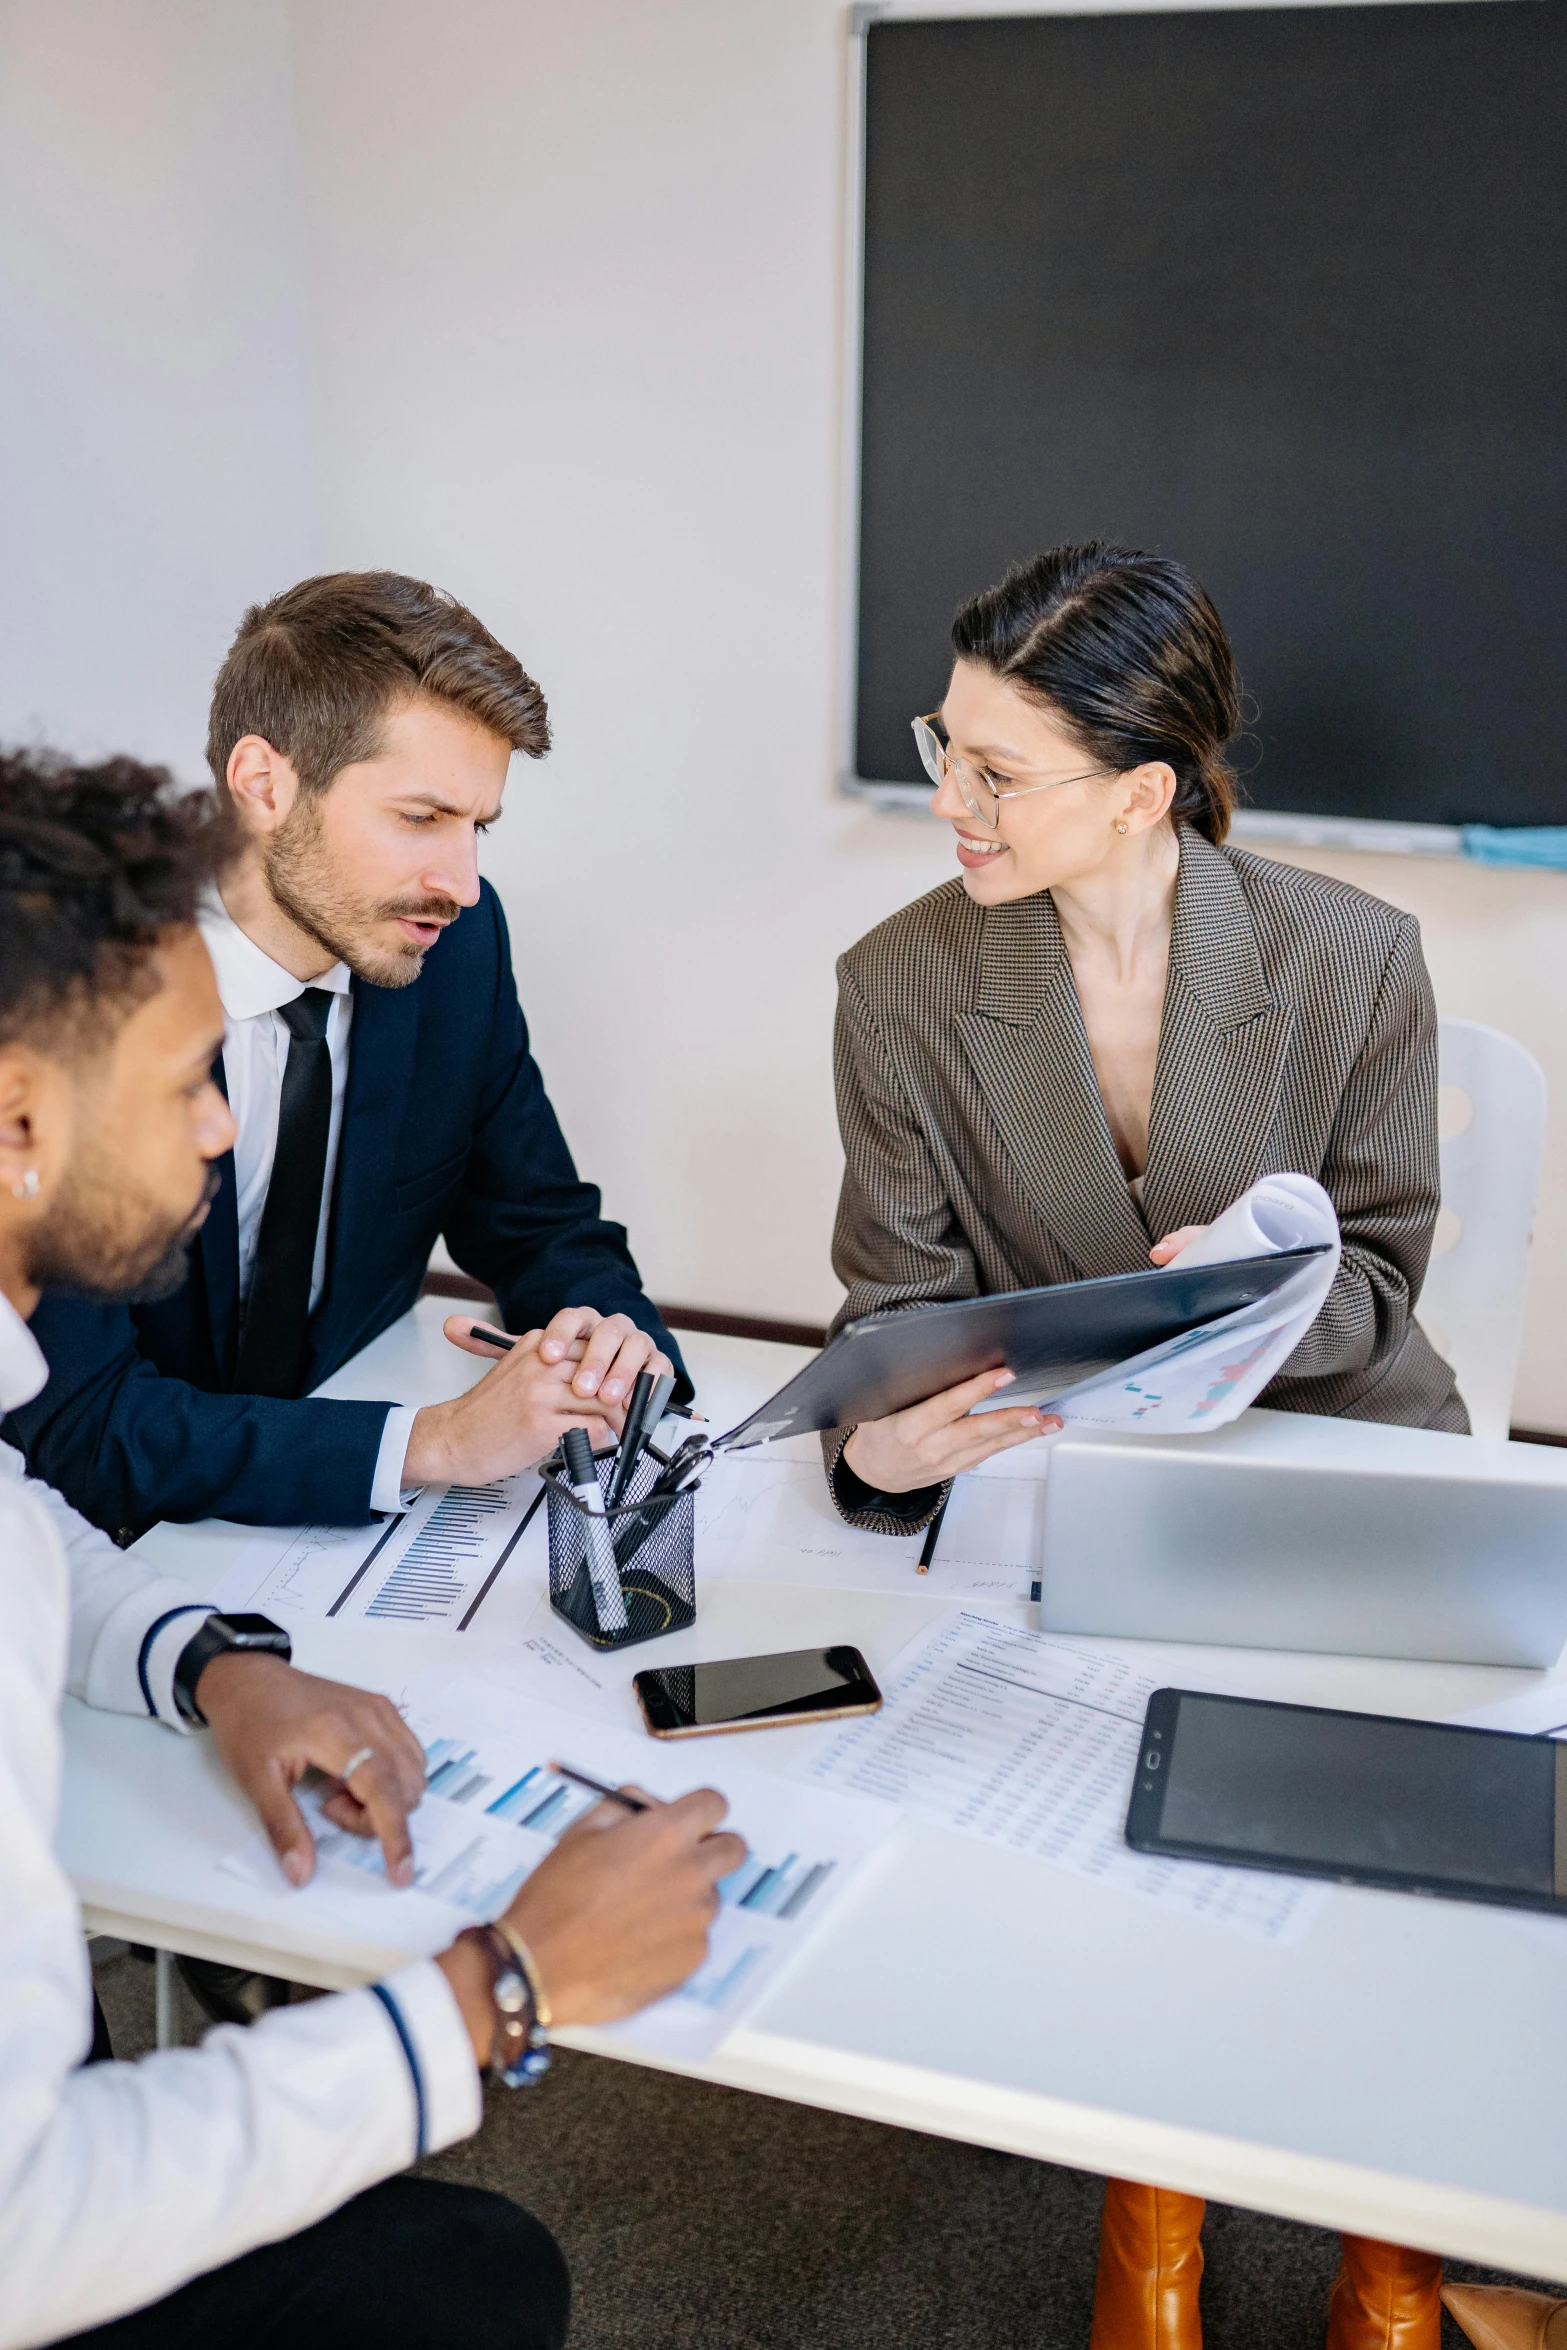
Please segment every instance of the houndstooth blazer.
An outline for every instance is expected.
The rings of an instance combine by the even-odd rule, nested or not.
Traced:
[[[1334,1201],[1345,1242],[1340,1270],[1316,1323],[1259,1400],[1272,1407],[1465,1432],[1469,1423],[1450,1371],[1413,1321],[1439,1204],[1435,1007],[1414,918],[1339,881],[1208,842],[1184,829],[1141,1212],[1133,1201],[1104,1115],[1068,953],[1049,892],[986,909],[954,879],[882,923],[840,958],[835,1070],[845,1165],[832,1260],[849,1293],[834,1323],[883,1309],[1143,1269],[1153,1240],[1184,1225],[1208,1223],[1261,1175],[1292,1169],[1317,1177]],[[845,1439],[828,1440],[829,1467]]]

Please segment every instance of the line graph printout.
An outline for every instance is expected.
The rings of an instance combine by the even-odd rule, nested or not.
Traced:
[[[493,1917],[596,1798],[550,1769],[562,1759],[618,1785],[633,1780],[659,1795],[675,1796],[713,1776],[730,1799],[730,1820],[751,1846],[745,1861],[723,1885],[706,1961],[685,1986],[612,2030],[629,2045],[700,2056],[715,2047],[898,1822],[887,1806],[750,1771],[725,1757],[721,1768],[556,1709],[533,1695],[472,1672],[419,1674],[401,1693],[405,1717],[425,1747],[428,1792],[412,1818],[416,1882],[408,1892],[388,1888],[378,1847],[324,1822],[317,1796],[303,1797],[321,1854],[316,1878],[289,1901],[308,1905],[322,1921],[422,1955],[438,1951],[471,1919]],[[255,1884],[281,1888],[279,1867],[265,1838],[258,1834],[222,1865]]]
[[[1264,1942],[1282,1946],[1302,1940],[1331,1890],[1294,1878],[1134,1852],[1123,1840],[1146,1703],[1155,1685],[1111,1649],[1068,1641],[957,1610],[920,1639],[884,1683],[884,1710],[846,1727],[803,1772],[821,1784],[897,1804],[909,1812]]]
[[[541,1486],[532,1472],[484,1485],[427,1486],[405,1511],[367,1527],[271,1528],[249,1542],[214,1594],[220,1606],[298,1617],[361,1619],[453,1631],[466,1630],[477,1620],[487,1634],[522,1630],[548,1580],[543,1512],[525,1523]]]
[[[722,1455],[706,1475],[696,1498],[697,1574],[774,1581],[783,1575],[841,1586],[966,1598],[1028,1599],[1037,1556],[1044,1494],[1045,1446],[1026,1447],[1034,1474],[970,1473],[956,1479],[928,1577],[915,1575],[924,1532],[895,1538],[847,1526],[832,1505],[820,1459],[780,1459],[751,1451]]]

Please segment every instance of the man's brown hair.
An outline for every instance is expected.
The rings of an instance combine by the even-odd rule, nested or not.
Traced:
[[[544,694],[511,653],[459,602],[424,581],[391,572],[342,573],[314,577],[247,611],[215,683],[207,744],[207,760],[221,789],[232,749],[245,735],[259,735],[293,764],[305,794],[322,793],[343,767],[376,755],[388,709],[414,696],[428,697],[460,711],[534,758],[550,748]]]

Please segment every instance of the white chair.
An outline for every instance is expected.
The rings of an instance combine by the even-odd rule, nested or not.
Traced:
[[[1430,1341],[1452,1366],[1476,1436],[1506,1438],[1523,1328],[1533,1223],[1540,1179],[1547,1100],[1544,1074],[1530,1053],[1510,1036],[1478,1023],[1443,1019],[1439,1024],[1439,1140],[1442,1204],[1417,1318]]]

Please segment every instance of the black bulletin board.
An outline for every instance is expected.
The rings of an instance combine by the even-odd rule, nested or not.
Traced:
[[[1259,809],[1436,823],[1567,824],[1567,0],[1420,0],[1407,4],[871,23],[866,39],[856,776],[881,783],[920,781],[908,720],[941,698],[953,606],[1019,557],[1061,540],[1107,535],[1182,556],[1216,596],[1259,713],[1237,756]]]

